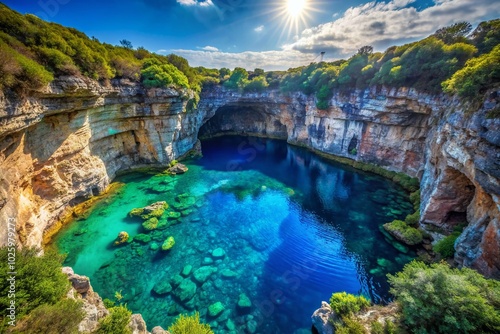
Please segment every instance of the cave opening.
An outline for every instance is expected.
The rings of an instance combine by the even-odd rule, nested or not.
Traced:
[[[219,108],[211,118],[200,128],[198,136],[201,140],[225,134],[230,135],[253,135],[269,137],[286,140],[288,135],[287,128],[273,113],[267,110],[266,106],[262,105],[231,104]]]

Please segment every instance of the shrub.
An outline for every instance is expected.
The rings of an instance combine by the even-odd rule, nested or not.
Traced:
[[[15,294],[16,302],[16,316],[20,318],[36,308],[44,304],[52,305],[56,303],[66,294],[69,289],[70,285],[66,275],[62,273],[61,268],[63,257],[55,252],[49,251],[43,256],[37,257],[37,249],[26,249],[16,251],[16,290]],[[10,281],[6,280],[11,276],[6,273],[11,272],[8,267],[8,248],[0,248],[0,323],[5,323],[7,312],[7,308],[10,304],[10,299],[8,298],[10,287]]]
[[[62,334],[60,333],[71,334],[78,333],[78,324],[84,319],[84,313],[81,307],[81,303],[71,299],[64,299],[53,305],[44,304],[33,310],[26,319],[20,321],[17,327],[11,332],[22,334]]]
[[[341,323],[340,321],[335,323],[335,333],[338,334],[365,334],[369,333],[367,331],[361,323],[355,318],[351,316],[343,316]]]
[[[421,231],[415,228],[408,226],[404,221],[398,220],[394,220],[394,221],[383,225],[384,229],[393,235],[397,239],[402,242],[409,245],[416,245],[421,243],[423,239],[423,236]]]
[[[403,270],[395,275],[388,275],[392,293],[402,308],[402,321],[411,333],[500,333],[500,314],[497,310],[500,306],[500,282],[495,280],[489,280],[473,270],[468,268],[457,269],[451,268],[446,262],[432,264],[430,267],[421,262],[413,261],[405,266]]]
[[[109,309],[110,314],[99,321],[100,326],[96,333],[101,334],[107,334],[111,333],[116,334],[130,334],[131,330],[128,326],[131,317],[132,311],[128,310],[126,306],[117,306]]]
[[[454,247],[456,239],[460,236],[461,232],[453,232],[452,234],[444,238],[438,242],[434,245],[433,250],[441,255],[442,257],[447,258],[451,258],[453,257],[455,253],[455,249]]]
[[[370,306],[370,302],[363,296],[357,296],[343,292],[332,294],[330,301],[330,305],[333,311],[340,316],[346,316],[355,314],[362,310],[363,310]]]
[[[420,215],[419,211],[417,211],[412,214],[407,215],[405,219],[406,224],[413,227],[417,227],[420,220]]]
[[[413,204],[415,210],[419,210],[420,208],[421,199],[420,198],[420,191],[418,190],[410,194],[410,200]]]
[[[244,90],[246,92],[261,92],[265,90],[269,85],[265,77],[263,76],[259,76],[254,78],[245,85]]]
[[[177,318],[175,322],[167,330],[172,334],[213,334],[213,332],[208,324],[204,324],[200,323],[199,313],[196,312],[195,314],[191,316],[181,315]]]

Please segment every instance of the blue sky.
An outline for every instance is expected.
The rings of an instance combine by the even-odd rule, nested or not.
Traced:
[[[440,27],[465,20],[477,25],[481,21],[500,17],[500,0],[392,0],[378,1],[356,0],[121,0],[2,0],[5,4],[22,13],[32,13],[47,20],[76,28],[107,43],[116,44],[122,39],[130,40],[135,47],[141,46],[158,53],[175,53],[187,58],[191,65],[220,68],[241,66],[247,68],[284,69],[310,63],[320,52],[326,51],[325,60],[331,60],[350,57],[362,45],[373,45],[376,51],[383,51],[389,46],[402,44],[428,36]]]

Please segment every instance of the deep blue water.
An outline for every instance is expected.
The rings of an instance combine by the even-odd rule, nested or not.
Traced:
[[[150,328],[159,325],[167,328],[180,313],[200,312],[203,320],[211,324],[216,333],[300,333],[310,332],[312,312],[334,292],[362,293],[377,303],[390,299],[385,275],[400,270],[414,255],[411,251],[399,252],[380,231],[380,225],[397,218],[403,218],[412,211],[407,194],[395,184],[380,177],[363,173],[326,160],[304,149],[290,146],[281,141],[243,137],[221,137],[203,142],[204,158],[188,162],[189,172],[178,177],[133,173],[117,179],[125,184],[118,193],[97,204],[88,217],[75,222],[58,235],[56,243],[61,252],[68,253],[67,264],[73,266],[76,272],[90,277],[95,290],[103,297],[118,301],[115,295],[118,291],[132,311],[142,313]],[[172,212],[185,210],[174,207],[180,194],[193,198],[188,209],[179,220],[168,219],[168,226],[151,232],[144,231],[138,218],[128,218],[127,213],[133,208],[142,207],[161,200],[169,203]],[[160,282],[169,282],[189,264],[194,271],[202,267],[212,272],[204,282],[196,281],[192,272],[183,279],[196,283],[196,292],[192,299],[181,301],[175,291],[161,296],[151,290]],[[148,243],[134,241],[116,248],[112,243],[120,231],[127,231],[132,237],[142,232],[153,239]],[[174,236],[176,243],[171,251],[152,250],[151,243],[161,244],[168,236]],[[208,306],[220,301],[226,309],[215,318],[207,314]],[[243,310],[236,306],[242,293],[251,300],[252,308]],[[226,254],[222,259],[212,256],[212,251],[221,247]]]

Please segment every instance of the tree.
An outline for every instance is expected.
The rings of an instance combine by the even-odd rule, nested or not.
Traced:
[[[465,41],[465,36],[470,33],[472,29],[472,25],[468,22],[462,21],[464,22],[459,22],[447,27],[440,28],[435,32],[434,36],[442,41],[447,44],[452,44],[457,42],[461,42]]]
[[[119,41],[121,46],[127,49],[133,49],[133,46],[131,42],[125,39]]]
[[[228,80],[224,84],[225,87],[232,89],[240,89],[244,87],[247,84],[248,80],[248,73],[245,69],[237,67],[233,72]]]
[[[414,261],[405,266],[402,272],[392,275],[388,275],[391,286],[391,293],[395,295],[397,301],[401,306],[403,322],[411,333],[500,333],[500,314],[498,310],[500,306],[500,282],[486,279],[480,274],[469,268],[456,269],[452,268],[445,262],[432,264],[430,267],[422,262]]]
[[[357,52],[358,55],[371,55],[373,52],[373,47],[369,45],[368,45],[361,47]]]

